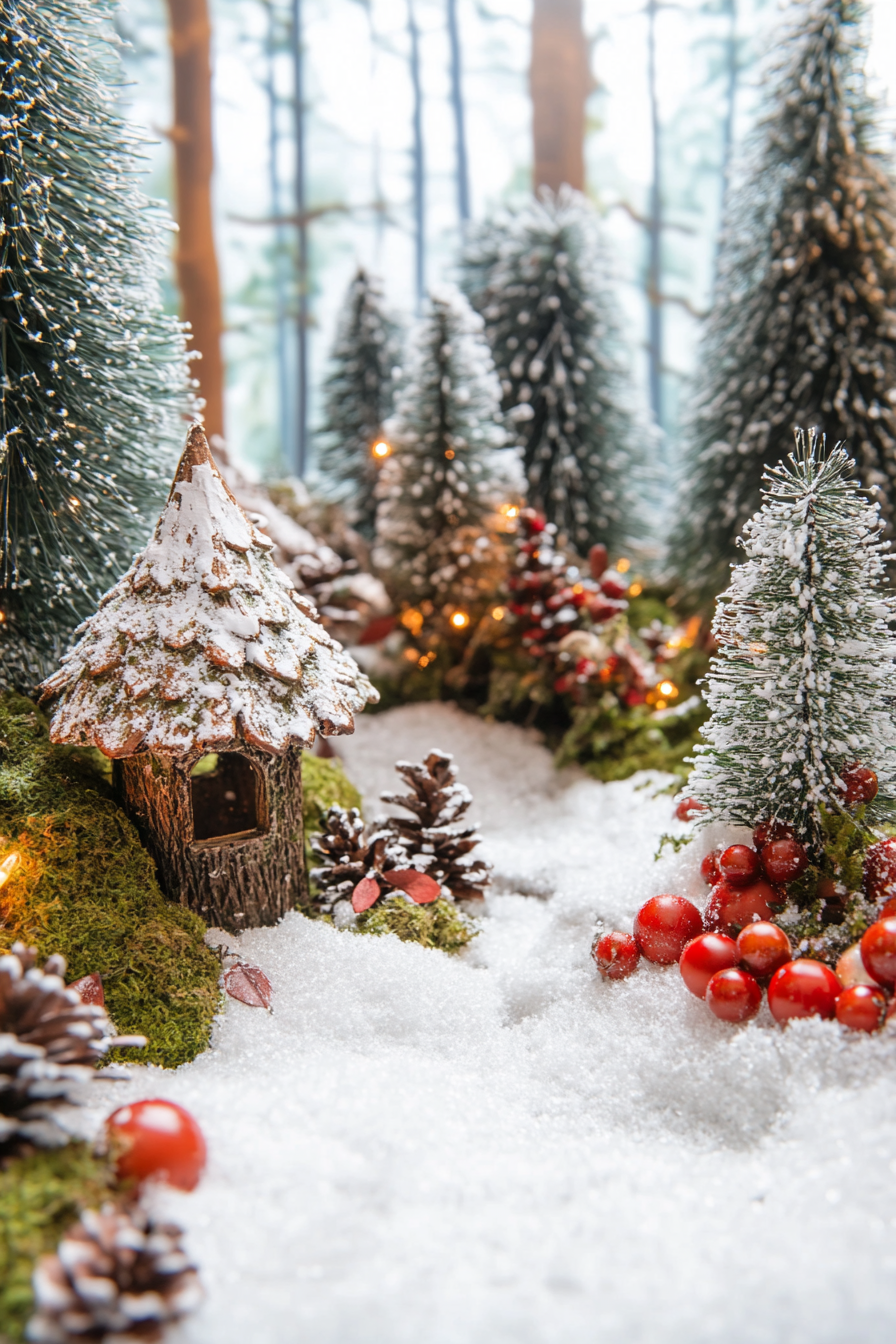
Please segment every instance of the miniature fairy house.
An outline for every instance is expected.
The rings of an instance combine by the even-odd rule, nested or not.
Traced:
[[[316,737],[353,732],[353,715],[378,696],[365,675],[319,623],[315,607],[272,562],[272,543],[240,508],[217,469],[200,425],[193,426],[154,537],[126,574],[102,599],[98,612],[75,632],[82,637],[42,687],[43,699],[55,702],[50,731],[54,742],[97,747],[114,762],[113,773],[122,802],[155,859],[166,894],[201,913],[209,923],[233,929],[272,923],[306,897],[302,812],[301,753]]]

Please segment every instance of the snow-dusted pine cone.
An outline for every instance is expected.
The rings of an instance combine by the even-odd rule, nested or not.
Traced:
[[[63,1103],[77,1101],[77,1089],[96,1076],[94,1065],[111,1047],[146,1045],[144,1037],[117,1037],[102,1007],[83,1003],[77,992],[64,986],[65,960],[59,955],[49,957],[42,970],[36,966],[36,951],[16,942],[10,953],[0,957],[0,1153],[4,1145],[20,1139],[44,1147],[62,1146],[70,1138],[56,1110]]]
[[[490,880],[490,864],[473,852],[481,841],[474,826],[464,826],[460,821],[472,803],[471,791],[457,781],[457,769],[450,754],[434,748],[423,763],[398,762],[396,768],[413,790],[408,795],[382,794],[383,802],[403,807],[414,814],[413,818],[390,817],[390,825],[405,843],[410,865],[425,872],[449,891],[456,900],[481,899]]]
[[[325,913],[331,913],[337,902],[350,899],[357,884],[366,877],[375,878],[384,887],[381,876],[384,871],[409,867],[408,857],[398,837],[388,828],[366,828],[357,807],[348,811],[338,806],[329,808],[323,819],[323,831],[311,837],[311,848],[320,862],[309,874],[319,890],[315,901]]]
[[[27,1339],[35,1344],[85,1344],[89,1341],[122,1344],[160,1340],[165,1326],[195,1309],[203,1295],[196,1270],[181,1247],[181,1229],[172,1224],[155,1224],[140,1205],[119,1206],[108,1204],[101,1211],[87,1210],[64,1236],[55,1253],[41,1258],[32,1277],[37,1310],[27,1326]]]

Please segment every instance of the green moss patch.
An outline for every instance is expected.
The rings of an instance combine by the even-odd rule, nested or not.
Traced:
[[[702,701],[681,713],[658,717],[645,707],[623,708],[613,696],[607,696],[607,704],[575,710],[572,725],[564,736],[556,757],[558,767],[578,762],[589,774],[603,781],[626,779],[638,771],[650,769],[672,773],[684,780],[691,773],[686,761],[699,739],[699,728],[709,715]]]
[[[458,952],[478,934],[474,923],[451,902],[442,898],[430,904],[416,905],[397,896],[380,901],[358,917],[357,926],[360,933],[379,935],[393,933],[403,941],[413,942],[450,953]]]
[[[36,1258],[55,1249],[63,1233],[86,1207],[99,1207],[112,1193],[112,1176],[108,1163],[94,1156],[86,1144],[73,1143],[62,1149],[36,1152],[31,1156],[10,1161],[0,1172],[0,1341],[21,1341],[32,1309],[31,1275]]]
[[[320,831],[323,816],[331,806],[340,806],[348,810],[356,806],[361,811],[361,797],[359,792],[346,776],[341,762],[332,758],[324,758],[305,752],[302,758],[303,812],[305,843],[306,867],[310,869],[315,861],[310,846],[310,834]]]
[[[157,883],[154,866],[89,753],[54,747],[48,741],[46,719],[29,700],[12,695],[0,696],[0,861],[15,850],[21,859],[0,895],[0,950],[19,939],[38,948],[41,957],[57,951],[66,957],[71,980],[96,971],[103,977],[107,1008],[120,1033],[143,1033],[150,1041],[145,1051],[126,1051],[128,1060],[174,1066],[194,1058],[206,1045],[219,1000],[219,960],[203,942],[205,926],[199,916],[165,899]]]

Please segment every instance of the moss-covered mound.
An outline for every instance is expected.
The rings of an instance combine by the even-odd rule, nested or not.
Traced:
[[[384,899],[358,917],[357,926],[359,932],[374,935],[393,933],[403,941],[413,942],[450,953],[457,952],[467,945],[477,933],[475,926],[452,902],[441,898],[431,904],[416,905],[400,897]]]
[[[650,711],[647,707],[623,708],[611,696],[606,704],[574,710],[572,725],[565,734],[556,756],[558,767],[578,762],[591,775],[603,781],[626,779],[638,771],[649,769],[672,773],[685,780],[692,768],[685,763],[700,739],[699,728],[709,715],[702,700],[686,703],[679,712],[673,711],[661,716]]]
[[[0,697],[0,862],[13,851],[21,857],[0,894],[0,950],[19,939],[38,948],[41,957],[57,951],[66,957],[71,980],[96,971],[103,977],[107,1008],[120,1033],[142,1033],[150,1040],[146,1051],[127,1051],[129,1060],[174,1066],[191,1059],[206,1046],[219,999],[219,962],[203,942],[204,924],[198,916],[164,898],[158,886],[152,861],[87,753],[50,745],[45,718],[29,700],[10,694]]]
[[[63,1233],[85,1207],[99,1207],[112,1194],[112,1174],[107,1162],[94,1156],[86,1144],[73,1143],[62,1149],[36,1152],[31,1156],[9,1162],[0,1172],[0,1341],[18,1341],[24,1339],[24,1330],[32,1309],[31,1275],[36,1258],[55,1249]]]

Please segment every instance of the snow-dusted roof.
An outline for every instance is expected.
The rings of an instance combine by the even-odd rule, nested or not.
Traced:
[[[102,599],[98,612],[78,628],[81,639],[42,686],[42,698],[57,700],[51,723],[53,741],[94,745],[110,757],[124,757],[143,751],[175,756],[217,747],[239,737],[266,751],[280,752],[290,745],[310,745],[318,728],[326,735],[353,732],[353,715],[379,696],[354,661],[318,622],[316,608],[272,562],[272,541],[254,527],[229,490],[212,458],[202,428],[194,424],[153,539],[124,576]]]

